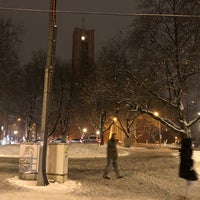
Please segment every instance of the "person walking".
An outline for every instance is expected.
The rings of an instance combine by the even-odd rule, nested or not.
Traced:
[[[197,181],[198,179],[197,173],[196,172],[194,168],[194,162],[192,158],[193,149],[192,148],[192,142],[191,138],[185,138],[181,141],[180,158],[179,174],[179,178],[180,177],[186,180],[185,195],[185,199],[188,199],[189,194],[190,196],[190,192],[191,186],[193,181]]]
[[[111,179],[110,178],[108,175],[111,162],[112,162],[113,167],[116,175],[118,179],[119,178],[123,178],[124,177],[119,174],[117,159],[118,159],[117,145],[116,147],[117,144],[116,135],[114,132],[108,142],[107,147],[107,162],[106,166],[104,170],[103,178],[107,179]]]

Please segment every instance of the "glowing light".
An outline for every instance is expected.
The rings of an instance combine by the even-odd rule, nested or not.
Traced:
[[[83,128],[83,132],[86,133],[87,132],[87,128]]]
[[[159,113],[158,112],[154,112],[155,117],[156,116],[159,116]]]
[[[100,131],[98,129],[96,132],[96,135],[99,135],[100,133]]]
[[[85,35],[81,35],[81,40],[84,41],[86,40],[86,36]]]
[[[19,133],[18,132],[16,129],[14,132],[15,135]]]

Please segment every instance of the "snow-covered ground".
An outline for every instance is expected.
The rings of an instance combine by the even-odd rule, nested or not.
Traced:
[[[9,184],[15,188],[10,191],[1,189],[0,200],[20,200],[24,199],[35,200],[54,200],[58,199],[81,200],[113,200],[111,199],[120,200],[179,200],[183,199],[185,182],[178,177],[178,166],[179,162],[178,151],[164,148],[156,148],[156,149],[140,147],[135,147],[129,148],[119,147],[119,163],[120,171],[124,178],[122,179],[116,179],[113,171],[110,172],[111,180],[106,180],[102,178],[103,169],[106,163],[106,146],[101,146],[86,144],[73,144],[69,146],[69,178],[66,182],[61,184],[57,183],[51,183],[47,186],[36,186],[36,181],[29,181],[19,180],[17,176],[10,177],[7,179]],[[19,157],[19,146],[0,146],[0,156],[11,157]],[[200,200],[200,186],[199,181],[193,183],[191,198],[193,200]],[[200,175],[200,151],[194,151],[195,168]]]

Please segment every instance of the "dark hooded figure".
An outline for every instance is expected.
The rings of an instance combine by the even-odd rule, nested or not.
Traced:
[[[117,145],[116,135],[114,132],[108,142],[107,147],[107,163],[104,171],[103,178],[110,179],[110,177],[108,176],[109,168],[112,161],[112,163],[113,167],[115,171],[117,178],[122,178],[119,173],[117,160],[118,158],[118,154],[116,145]]]
[[[198,179],[197,174],[194,169],[193,166],[194,166],[194,162],[192,158],[193,149],[192,148],[192,142],[191,138],[184,138],[181,143],[180,156],[180,157],[179,176],[184,179],[186,180],[186,187],[185,196],[187,197],[189,193],[190,187],[192,183],[192,181],[197,181]]]

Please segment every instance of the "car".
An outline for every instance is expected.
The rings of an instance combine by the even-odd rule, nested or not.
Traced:
[[[62,142],[62,138],[58,138],[53,141],[55,143],[61,143]]]
[[[58,138],[54,139],[48,141],[51,143],[68,143],[68,141],[67,140],[63,141],[62,138]],[[38,142],[39,142],[39,141],[38,140]]]
[[[89,135],[91,136],[87,136],[87,137],[83,139],[83,143],[100,143],[100,139],[98,138],[94,135]]]
[[[80,139],[73,139],[68,142],[70,143],[82,143],[82,140]]]

